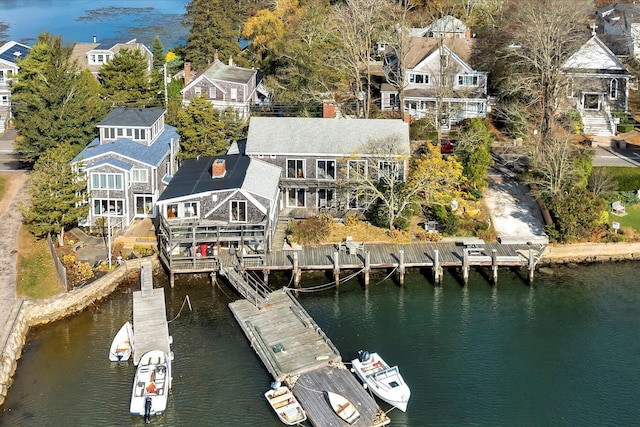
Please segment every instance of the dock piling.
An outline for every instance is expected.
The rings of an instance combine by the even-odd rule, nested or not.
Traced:
[[[469,265],[469,258],[468,249],[464,247],[463,252],[463,261],[462,270],[464,287],[468,285],[469,275],[470,266]]]
[[[300,284],[301,274],[299,263],[298,253],[295,250],[293,253],[293,276],[294,288],[298,288]]]
[[[529,284],[533,283],[534,274],[535,266],[534,252],[533,248],[529,248],[529,252],[528,265],[529,273],[528,278],[529,280]]]
[[[439,255],[439,251],[438,249],[434,249],[433,271],[434,277],[434,282],[436,285],[440,285],[442,281],[442,270],[440,264]]]
[[[493,282],[495,286],[497,286],[498,280],[498,270],[497,255],[497,251],[496,249],[492,249],[491,255],[492,261],[492,270]]]
[[[404,250],[400,250],[399,253],[399,281],[401,286],[405,285],[404,284],[405,272],[405,266],[404,257],[405,253]]]
[[[370,269],[371,271],[370,262],[370,251],[366,251],[365,254],[364,276],[364,282],[365,286],[369,286],[370,276]]]
[[[333,268],[334,276],[334,280],[337,287],[339,284],[340,267],[339,260],[339,252],[335,251],[334,250],[333,257],[334,264]]]

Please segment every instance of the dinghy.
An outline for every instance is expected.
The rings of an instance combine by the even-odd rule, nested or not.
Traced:
[[[402,411],[406,411],[407,406],[410,396],[410,390],[400,374],[397,366],[391,367],[376,353],[359,350],[357,359],[352,360],[353,370],[359,378],[376,396]]]
[[[117,362],[127,361],[131,355],[133,350],[133,331],[131,323],[128,320],[120,329],[114,338],[110,347],[109,356],[110,361]]]
[[[276,383],[273,387],[264,394],[268,402],[283,423],[287,425],[296,425],[303,422],[307,419],[305,412],[289,388]]]
[[[336,414],[346,422],[349,424],[355,423],[360,417],[360,413],[352,403],[343,396],[339,394],[328,391],[324,391],[325,395],[328,400],[330,405]]]
[[[153,350],[144,354],[139,361],[134,380],[130,406],[130,410],[131,414],[143,416],[145,423],[148,423],[151,416],[160,414],[165,411],[167,404],[168,394],[171,387],[171,361],[167,354],[159,350]]]

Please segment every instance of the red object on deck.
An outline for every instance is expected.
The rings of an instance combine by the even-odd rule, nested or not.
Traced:
[[[205,257],[207,254],[207,249],[208,245],[206,244],[201,244],[200,246],[200,250],[201,256]]]

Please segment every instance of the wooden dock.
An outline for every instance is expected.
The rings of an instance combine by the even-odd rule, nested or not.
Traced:
[[[240,300],[229,304],[230,309],[259,357],[274,379],[288,384],[304,408],[311,423],[316,426],[339,426],[346,425],[335,413],[324,398],[323,391],[332,391],[343,395],[357,407],[362,416],[353,426],[379,426],[388,424],[388,418],[383,415],[376,421],[381,411],[374,400],[342,363],[342,358],[334,345],[293,296],[284,291],[270,293],[268,301],[259,308],[247,300]]]
[[[133,292],[133,320],[134,342],[134,364],[138,365],[140,358],[147,352],[153,350],[159,350],[163,351],[170,356],[172,351],[170,349],[171,339],[169,335],[166,314],[164,288],[153,288],[153,275],[151,262],[146,262],[141,265],[140,275],[141,285],[141,291],[137,291]]]

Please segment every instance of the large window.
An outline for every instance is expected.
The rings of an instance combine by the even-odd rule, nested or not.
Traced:
[[[171,204],[167,205],[166,211],[166,215],[167,219],[176,219],[191,218],[195,218],[199,217],[199,206],[198,202],[185,202],[183,203],[179,203]]]
[[[123,216],[123,208],[124,204],[122,199],[93,199],[93,212],[94,216]]]
[[[183,205],[183,214],[182,216],[186,218],[198,217],[199,216],[198,207],[198,203],[196,202],[185,202]]]
[[[210,87],[209,90],[209,98],[214,99],[216,98],[216,87]]]
[[[334,180],[336,179],[336,175],[335,160],[317,160],[317,166],[316,175],[318,179],[329,179]]]
[[[287,190],[288,197],[287,200],[287,207],[305,207],[306,205],[305,189],[297,188],[291,188]]]
[[[92,173],[92,189],[100,189],[119,190],[123,188],[122,181],[122,174],[104,173]]]
[[[463,86],[477,86],[478,84],[478,76],[470,75],[459,75],[458,78],[458,85]]]
[[[231,201],[230,212],[230,222],[247,222],[247,201]]]
[[[305,178],[305,161],[302,159],[287,159],[287,178]]]
[[[328,189],[318,189],[317,195],[317,199],[316,203],[318,208],[330,208],[334,206],[334,190]]]
[[[410,83],[417,84],[429,84],[429,76],[428,74],[418,73],[409,73],[409,79]]]
[[[147,183],[148,181],[148,171],[145,169],[132,169],[131,176],[131,180],[132,182],[143,183]]]
[[[367,162],[364,160],[349,160],[348,165],[347,178],[351,180],[359,180],[367,178]]]
[[[395,161],[378,161],[378,178],[383,180],[383,178],[388,180],[392,177],[396,180],[401,180],[401,172],[400,163]]]
[[[154,210],[153,207],[153,196],[149,195],[135,195],[136,207],[136,215],[141,216],[148,216],[152,215]]]
[[[618,80],[616,79],[612,79],[610,83],[610,99],[614,100],[617,99],[618,89]]]

